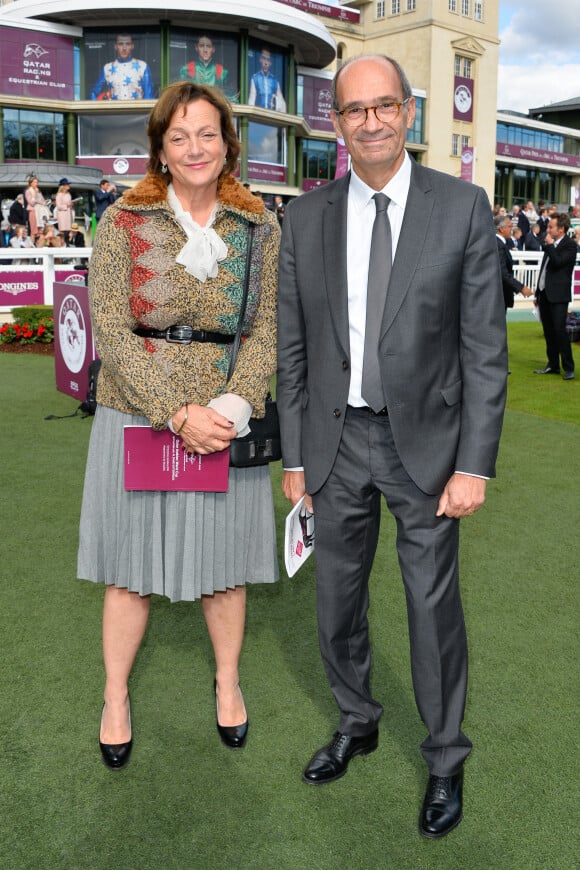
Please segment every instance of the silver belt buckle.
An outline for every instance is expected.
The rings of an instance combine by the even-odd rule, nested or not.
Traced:
[[[186,325],[170,327],[166,330],[165,340],[170,343],[191,344],[193,340],[193,327]],[[173,331],[173,336],[169,335]]]

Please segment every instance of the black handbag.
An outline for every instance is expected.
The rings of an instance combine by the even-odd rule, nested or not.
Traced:
[[[233,439],[230,443],[230,467],[250,467],[263,465],[282,459],[279,421],[276,403],[268,392],[265,404],[265,416],[261,419],[251,418],[249,422],[251,432],[244,437]],[[229,381],[233,373],[242,336],[242,330],[246,309],[249,290],[249,282],[254,225],[250,223],[248,227],[248,254],[246,263],[243,296],[241,305],[237,330],[232,350],[227,379]]]

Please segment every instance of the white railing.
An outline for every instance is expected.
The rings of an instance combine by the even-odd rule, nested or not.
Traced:
[[[9,313],[11,308],[18,307],[18,287],[14,287],[15,284],[42,284],[43,292],[42,304],[53,305],[53,287],[55,280],[55,273],[60,270],[73,272],[76,265],[87,266],[92,252],[92,248],[59,247],[61,248],[0,248],[0,292],[0,314]],[[11,281],[7,280],[8,272],[12,277]],[[18,266],[12,261],[19,261]],[[13,295],[14,301],[9,300]],[[20,261],[30,261],[25,263]]]
[[[537,288],[537,284],[544,252],[511,250],[512,258],[514,262],[514,276],[526,286],[527,286],[535,292]],[[580,302],[580,251],[576,259],[576,264],[572,278],[572,304],[576,304]]]

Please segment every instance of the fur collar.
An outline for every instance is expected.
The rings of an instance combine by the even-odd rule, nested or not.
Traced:
[[[265,206],[262,200],[254,195],[230,175],[223,175],[219,181],[218,186],[218,198],[219,202],[242,212],[247,212],[256,216],[262,216],[265,211]],[[156,205],[161,202],[166,203],[168,181],[152,173],[148,173],[135,187],[125,192],[118,204],[122,207],[124,205],[131,207]]]

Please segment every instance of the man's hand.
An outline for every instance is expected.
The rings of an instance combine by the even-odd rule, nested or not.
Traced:
[[[533,292],[528,286],[523,286],[520,292],[524,297],[528,297],[532,296]]]
[[[446,516],[452,518],[461,518],[475,513],[484,503],[487,480],[481,478],[459,473],[454,473],[446,485],[439,501],[436,516]]]
[[[306,494],[305,489],[304,471],[283,471],[282,489],[285,496],[294,506],[304,495],[306,509],[313,514],[312,500],[311,496]]]

